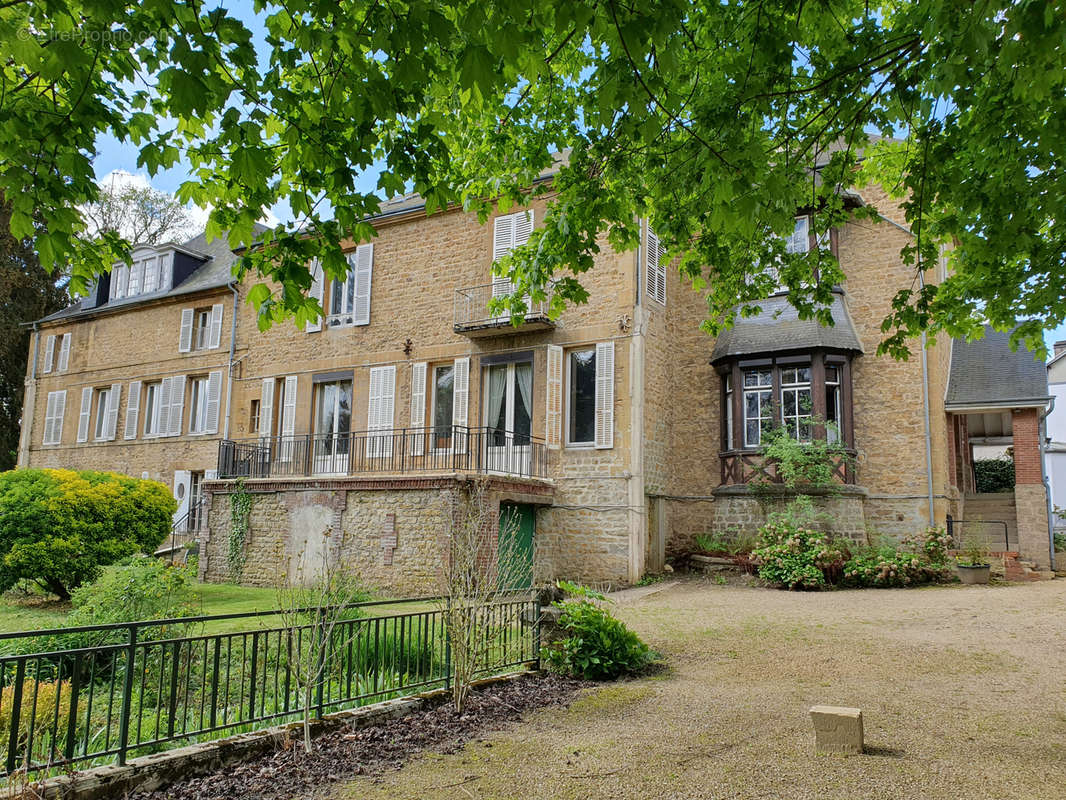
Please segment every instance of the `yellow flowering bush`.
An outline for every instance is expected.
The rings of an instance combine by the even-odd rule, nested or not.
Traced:
[[[74,588],[99,576],[102,567],[139,552],[150,553],[167,537],[177,503],[163,484],[110,472],[24,469],[0,473],[0,592],[26,579],[66,600]]]

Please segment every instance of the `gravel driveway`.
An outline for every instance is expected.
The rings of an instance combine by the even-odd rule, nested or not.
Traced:
[[[1031,585],[851,591],[803,594],[717,584],[693,578],[651,594],[626,599],[617,612],[668,658],[669,669],[660,675],[591,690],[567,710],[547,710],[530,715],[525,724],[472,743],[452,755],[423,755],[398,771],[375,778],[361,778],[331,794],[337,800],[384,798],[766,798],[859,800],[869,798],[1066,798],[1066,579]],[[815,756],[807,709],[814,703],[862,707],[868,753],[861,756]]]

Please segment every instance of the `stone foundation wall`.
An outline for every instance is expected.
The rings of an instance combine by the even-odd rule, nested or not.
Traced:
[[[722,535],[731,531],[753,535],[765,524],[768,514],[784,510],[790,498],[783,494],[778,497],[756,497],[748,492],[745,486],[719,488],[715,493],[713,530]],[[820,527],[838,536],[846,537],[858,542],[865,542],[867,537],[864,509],[865,492],[855,489],[845,489],[844,493],[834,496],[815,496],[814,503],[816,510],[828,518]]]
[[[1046,490],[1042,483],[1017,484],[1014,491],[1017,517],[1019,552],[1022,559],[1033,562],[1039,570],[1050,570],[1050,544],[1049,540]]]

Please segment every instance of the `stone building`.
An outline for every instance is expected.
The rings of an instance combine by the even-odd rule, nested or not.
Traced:
[[[834,328],[798,320],[783,293],[767,299],[762,315],[742,321],[716,341],[699,330],[706,301],[660,259],[657,239],[645,224],[638,249],[617,253],[604,241],[584,281],[590,300],[553,319],[535,302],[517,327],[489,311],[489,298],[510,288],[491,274],[494,260],[525,239],[543,217],[545,198],[480,224],[475,215],[453,209],[428,215],[417,196],[391,202],[374,221],[375,241],[349,247],[350,275],[343,284],[316,277],[313,293],[323,302],[324,318],[302,328],[287,322],[260,333],[245,295],[252,283],[232,284],[232,254],[220,243],[197,239],[136,252],[131,267],[116,267],[80,305],[36,322],[19,463],[24,466],[107,468],[155,478],[173,487],[183,506],[175,525],[194,530],[201,543],[200,568],[206,580],[227,580],[233,492],[252,496],[241,579],[270,585],[282,571],[295,578],[332,541],[370,582],[395,593],[432,591],[461,492],[471,476],[482,478],[493,510],[517,522],[507,525],[533,576],[626,584],[660,568],[702,532],[758,528],[765,512],[747,490],[766,424],[783,424],[799,436],[838,436],[855,461],[839,473],[840,492],[824,500],[837,531],[863,541],[879,534],[898,536],[967,516],[967,409],[947,409],[945,399],[958,384],[951,341],[941,340],[905,362],[875,355],[894,291],[914,277],[898,255],[911,236],[898,207],[874,186],[849,200],[878,208],[882,222],[850,221],[819,244],[801,214],[790,247],[831,246],[848,276],[833,302]],[[1047,521],[1037,510],[1042,483],[1030,482],[1017,503],[1017,541],[1035,567],[1048,568]],[[1016,456],[1040,464],[1038,404],[1011,408]],[[809,430],[799,409],[809,409],[832,424]]]

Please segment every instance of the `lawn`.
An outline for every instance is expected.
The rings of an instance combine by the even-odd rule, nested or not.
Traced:
[[[357,778],[330,791],[333,800],[457,797],[479,800],[514,798],[518,786],[526,798],[715,798],[866,799],[932,798],[1062,798],[1066,748],[1066,699],[1062,670],[1066,641],[1066,580],[1030,585],[790,593],[690,580],[620,604],[617,612],[667,657],[666,672],[593,690],[565,710],[535,711],[522,725],[484,737],[451,754],[425,754],[394,772]],[[867,753],[861,756],[815,755],[808,709],[815,704],[858,706],[864,713]]]

